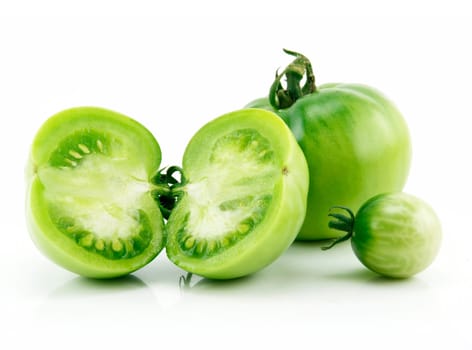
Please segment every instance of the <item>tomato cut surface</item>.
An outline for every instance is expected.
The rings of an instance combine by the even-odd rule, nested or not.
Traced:
[[[295,238],[305,216],[308,181],[307,165],[302,152],[292,134],[280,118],[268,111],[252,109],[233,112],[216,119],[200,129],[187,146],[183,159],[183,169],[187,182],[183,188],[183,196],[171,215],[167,224],[168,240],[166,251],[171,261],[187,271],[211,278],[222,279],[240,277],[254,272],[268,265],[284,252]]]
[[[51,259],[65,268],[84,276],[98,278],[110,278],[127,274],[143,266],[153,259],[163,247],[163,220],[158,206],[151,195],[152,187],[150,179],[160,166],[161,154],[158,143],[146,128],[134,120],[115,112],[99,108],[83,107],[63,111],[50,118],[39,130],[33,142],[27,173],[28,183],[27,214],[31,236],[39,248]]]

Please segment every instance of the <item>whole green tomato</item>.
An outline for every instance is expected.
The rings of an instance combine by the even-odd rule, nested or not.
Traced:
[[[295,52],[284,50],[297,58],[281,73],[277,75],[267,98],[260,98],[249,103],[246,107],[261,108],[275,111],[291,129],[304,153],[309,167],[310,180],[306,218],[296,239],[303,240],[317,240],[337,237],[338,233],[328,229],[328,219],[326,214],[331,207],[340,203],[355,210],[367,199],[379,193],[401,191],[406,181],[410,167],[411,145],[407,124],[399,111],[392,102],[374,88],[358,84],[331,83],[315,87],[315,80],[309,60],[304,56]],[[281,78],[286,76],[286,87],[282,86]],[[302,87],[301,81],[306,80]]]
[[[364,203],[355,216],[348,208],[340,207],[350,215],[347,216],[332,210],[329,215],[333,220],[329,222],[330,227],[347,233],[346,235],[333,241],[329,246],[323,248],[328,249],[340,242],[350,239],[354,253],[366,268],[385,276],[395,278],[406,278],[414,275],[426,269],[432,262],[436,256],[440,247],[442,236],[440,221],[433,209],[424,201],[407,193],[385,193],[373,197]]]

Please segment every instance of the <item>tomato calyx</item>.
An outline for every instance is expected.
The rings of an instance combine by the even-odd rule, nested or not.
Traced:
[[[179,279],[179,288],[182,292],[183,291],[190,288],[190,284],[193,276],[193,273],[189,272],[188,271],[186,275],[181,275]]]
[[[284,109],[289,107],[295,103],[300,98],[311,93],[316,92],[315,78],[311,63],[307,57],[297,52],[283,49],[284,52],[296,58],[279,74],[277,69],[275,79],[270,89],[269,98],[270,104],[277,109]],[[281,81],[285,75],[286,81],[286,86],[285,89]],[[305,78],[304,84],[302,85],[303,78]]]
[[[334,218],[334,220],[329,221],[328,226],[333,229],[345,232],[348,234],[332,240],[330,244],[321,248],[323,250],[327,250],[331,248],[335,245],[342,242],[350,239],[353,235],[354,227],[355,216],[353,212],[349,208],[341,206],[335,206],[330,209],[328,216]],[[341,209],[349,215],[333,212],[334,209]]]
[[[164,218],[167,220],[180,199],[184,193],[183,188],[186,185],[187,181],[181,168],[177,166],[171,166],[169,167],[160,169],[151,180],[154,185],[154,188],[152,192],[152,196],[158,205]],[[174,176],[179,173],[180,180]]]

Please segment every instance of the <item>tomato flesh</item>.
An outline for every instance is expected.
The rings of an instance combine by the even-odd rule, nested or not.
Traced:
[[[38,132],[32,146],[27,175],[28,181],[27,214],[31,236],[42,252],[58,264],[80,275],[96,278],[109,278],[121,276],[134,271],[151,261],[163,247],[163,220],[159,209],[151,195],[152,185],[149,180],[160,164],[160,147],[145,127],[133,120],[115,112],[99,108],[83,107],[64,111],[50,118]]]
[[[305,215],[308,186],[308,172],[305,158],[290,130],[275,114],[264,110],[248,109],[230,113],[214,120],[203,127],[192,139],[188,145],[183,158],[183,170],[188,181],[184,189],[184,195],[172,213],[167,224],[168,240],[166,251],[171,261],[187,271],[210,278],[223,279],[240,277],[257,271],[271,263],[290,246],[297,234]]]

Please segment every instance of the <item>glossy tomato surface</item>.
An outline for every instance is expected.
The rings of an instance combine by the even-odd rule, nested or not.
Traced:
[[[244,276],[255,272],[270,264],[284,252],[296,238],[305,216],[308,187],[308,170],[305,158],[291,131],[276,114],[262,109],[244,109],[221,116],[202,127],[189,142],[183,157],[183,171],[187,182],[180,190],[184,193],[171,214],[166,227],[168,235],[167,254],[171,261],[186,271],[215,279],[226,279]]]
[[[27,169],[27,218],[31,237],[41,251],[58,265],[83,276],[95,278],[110,278],[125,275],[136,270],[151,261],[164,246],[163,231],[163,219],[158,206],[151,195],[153,186],[149,180],[160,166],[161,153],[158,143],[145,127],[129,117],[106,109],[91,107],[79,107],[63,111],[49,118],[38,131],[33,142]]]
[[[309,165],[310,182],[306,217],[298,236],[299,240],[317,240],[337,237],[340,233],[329,229],[327,213],[332,206],[341,205],[357,210],[364,201],[379,193],[401,191],[406,181],[410,167],[411,145],[408,127],[403,117],[394,104],[376,89],[361,84],[326,84],[318,87],[316,91],[298,99],[290,107],[276,111],[291,129],[303,151]],[[274,109],[267,99],[257,99],[246,107]]]
[[[390,193],[376,196],[367,201],[356,214],[351,242],[352,247],[356,255],[365,266],[373,271],[388,277],[403,278],[409,277],[422,271],[430,265],[438,253],[442,238],[441,224],[434,210],[422,200],[414,196],[404,193]]]

